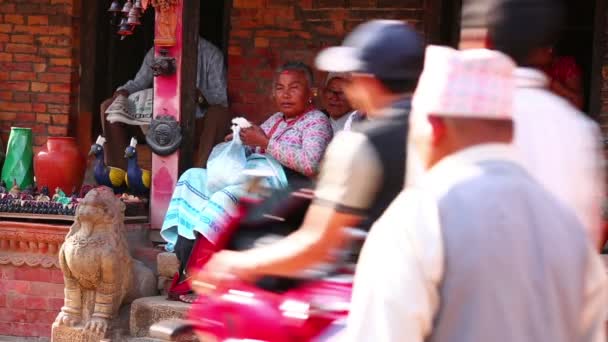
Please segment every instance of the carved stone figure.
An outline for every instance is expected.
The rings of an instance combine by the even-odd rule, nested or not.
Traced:
[[[106,187],[98,187],[88,192],[78,207],[74,222],[59,252],[59,263],[64,275],[65,295],[64,305],[53,326],[53,341],[67,341],[75,336],[64,338],[56,336],[55,330],[64,327],[75,327],[97,338],[79,338],[85,341],[95,340],[104,336],[121,305],[143,296],[155,295],[155,283],[153,273],[142,264],[132,259],[128,249],[124,226],[124,218],[125,204],[115,197],[113,191]]]
[[[155,45],[169,47],[176,45],[176,32],[177,20],[176,5],[178,4],[178,0],[152,0],[152,6],[156,8],[157,14],[156,18],[157,22],[156,26],[157,28],[156,32]]]

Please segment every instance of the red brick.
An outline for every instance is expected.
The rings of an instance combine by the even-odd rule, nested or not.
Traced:
[[[0,72],[0,81],[4,81],[9,80],[10,73],[9,72],[1,71]]]
[[[28,91],[29,89],[29,82],[20,81],[16,81],[14,82],[0,82],[0,90],[23,91]]]
[[[0,13],[15,13],[15,4],[9,3],[0,3]]]
[[[37,146],[45,145],[47,140],[47,136],[34,136],[34,145]],[[40,151],[34,151],[34,155],[38,155],[36,154]]]
[[[53,311],[37,311],[27,310],[26,313],[27,322],[34,322],[42,324],[47,324],[49,325],[53,323],[58,313],[59,312]]]
[[[34,135],[39,135],[46,134],[47,132],[47,126],[44,124],[39,124],[31,125],[31,123],[29,122],[25,123],[31,128]],[[43,281],[48,281],[46,280],[40,280]]]
[[[10,44],[6,44],[6,52],[23,53],[36,53],[38,49],[35,46],[27,44],[22,44],[8,43]]]
[[[49,135],[58,136],[63,136],[67,135],[67,127],[65,126],[48,126],[47,129],[48,129],[48,133]]]
[[[73,70],[71,67],[57,66],[49,66],[46,71],[50,73],[62,73],[69,74],[73,72]]]
[[[10,42],[8,41],[10,41],[10,36],[8,34],[0,33],[0,43]]]
[[[31,113],[17,113],[17,115],[16,120],[22,122],[35,122],[36,116],[35,114]]]
[[[39,52],[41,56],[65,57],[70,57],[72,52],[71,53],[71,48],[55,48],[41,47]]]
[[[3,107],[3,110],[20,112],[31,111],[32,108],[31,103],[22,103],[12,102],[8,102],[3,104],[2,109]]]
[[[47,70],[47,65],[43,63],[37,63],[33,65],[33,70],[38,73],[39,73],[43,72]]]
[[[40,36],[36,38],[36,41],[43,45],[62,46],[71,46],[71,38],[67,36]]]
[[[55,93],[70,93],[71,91],[71,85],[68,83],[61,83],[59,84],[51,84],[50,87],[50,92]]]
[[[47,108],[48,113],[57,114],[68,114],[70,109],[68,105],[49,104],[48,103]]]
[[[12,100],[12,92],[4,91],[0,91],[0,100],[2,100],[7,101]],[[0,270],[1,272],[1,268]]]
[[[35,103],[32,106],[32,110],[35,112],[39,113],[46,112],[46,110],[47,106],[45,104]]]
[[[33,80],[36,78],[36,74],[33,72],[14,71],[10,73],[10,79],[18,81],[26,81]]]
[[[230,46],[228,49],[228,54],[231,55],[242,55],[242,48],[237,46]]]
[[[13,58],[13,55],[9,53],[0,52],[0,62],[12,62]]]
[[[0,112],[0,121],[11,121],[16,119],[17,115],[16,113],[8,112]]]
[[[51,116],[52,118],[52,123],[55,125],[67,125],[69,122],[69,117],[70,116],[66,115],[55,114]]]
[[[42,73],[38,75],[38,80],[42,82],[57,83],[69,83],[71,79],[71,75],[66,73],[55,73],[45,72],[47,73]]]
[[[64,304],[64,299],[62,298],[49,298],[48,301],[48,306],[49,310],[55,310],[57,311],[61,309],[61,308]]]
[[[50,58],[50,64],[54,66],[63,66],[68,67],[72,66],[72,59],[68,58]]]
[[[4,294],[0,294],[0,308],[5,307],[6,307],[6,294],[2,293]]]
[[[37,94],[36,97],[36,101],[44,103],[53,104],[69,104],[70,102],[69,95],[51,94]]]
[[[62,284],[64,284],[64,279],[63,272],[59,269],[55,268],[51,268],[51,283]]]
[[[47,298],[38,296],[27,296],[25,299],[25,303],[27,307],[28,310],[46,310],[48,309],[48,305]]]
[[[9,307],[15,309],[19,309],[26,308],[25,300],[26,296],[24,295],[15,294],[11,294],[7,296],[7,307]]]
[[[35,16],[29,16],[27,17],[28,25],[48,25],[48,16],[43,16],[37,15]]]
[[[234,0],[233,5],[234,8],[259,8],[264,7],[264,0]]]
[[[0,322],[26,323],[27,321],[27,310],[23,309],[4,308],[0,308]]]
[[[36,114],[36,122],[48,124],[51,122],[51,115],[47,114]]]
[[[47,92],[49,87],[47,83],[37,82],[32,82],[31,85],[31,91],[34,92]]]
[[[16,62],[29,62],[40,63],[45,62],[45,58],[38,55],[32,54],[14,54],[14,58]]]
[[[10,37],[10,41],[14,43],[32,44],[34,40],[32,35],[13,35]]]
[[[14,25],[12,32],[15,33],[26,33],[38,35],[72,35],[72,27],[56,26],[38,26],[18,25]]]
[[[49,269],[37,267],[20,267],[15,270],[15,279],[18,280],[38,281],[47,282],[51,282],[51,270]]]
[[[24,18],[22,15],[12,14],[5,14],[4,17],[4,22],[7,23],[15,24],[19,25],[24,23]]]
[[[16,92],[13,94],[13,98],[15,102],[31,102],[32,98],[30,93],[20,92]]]
[[[269,42],[268,38],[260,37],[256,37],[254,41],[254,45],[256,48],[261,47],[267,47],[269,46]]]
[[[33,295],[49,297],[56,298],[63,298],[64,294],[64,285],[62,284],[42,282],[31,282],[31,294]]]
[[[33,67],[32,63],[12,62],[14,63],[8,62],[4,62],[0,63],[0,70],[7,71],[32,71]]]
[[[250,38],[252,35],[252,31],[248,30],[238,29],[230,31],[230,35],[231,37],[246,38]]]

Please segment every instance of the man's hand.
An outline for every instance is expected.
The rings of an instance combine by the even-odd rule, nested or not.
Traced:
[[[196,101],[198,105],[201,109],[205,109],[210,106],[207,100],[203,94],[200,89],[196,88]]]
[[[123,89],[119,89],[113,94],[113,98],[115,98],[120,95],[122,95],[126,97],[128,97],[130,94],[127,90]]]
[[[252,147],[261,147],[262,149],[266,149],[269,143],[269,139],[261,127],[254,125],[248,128],[241,129],[240,133],[240,137],[243,144]]]
[[[232,281],[239,279],[245,281],[253,281],[255,278],[255,272],[248,266],[241,253],[230,251],[220,251],[213,256],[199,273],[194,278],[194,282],[204,284],[204,288],[195,287],[196,292],[201,292],[227,286]]]

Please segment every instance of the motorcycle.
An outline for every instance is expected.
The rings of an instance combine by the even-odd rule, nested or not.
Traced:
[[[348,313],[354,272],[351,253],[352,245],[341,251],[340,262],[310,270],[297,279],[274,277],[264,277],[254,284],[235,280],[220,288],[198,281],[191,282],[194,290],[200,294],[185,320],[172,320],[156,323],[150,329],[150,336],[169,342],[186,333],[195,332],[202,341],[257,341],[272,342],[327,341],[334,332],[342,329]],[[259,199],[246,198],[240,201],[238,214],[212,251],[205,253],[204,261],[208,260],[208,254],[223,248],[238,250],[250,248],[263,239],[266,243],[291,233],[295,228],[270,229],[272,238],[268,238],[269,223],[284,223],[295,216],[291,223],[301,223],[312,196],[311,191],[300,189],[289,194],[288,198],[279,200],[280,204],[264,208]],[[357,229],[346,229],[353,243],[361,244],[367,233]],[[254,175],[249,188],[251,194],[263,192],[259,187],[261,175]],[[258,219],[251,219],[252,211]]]

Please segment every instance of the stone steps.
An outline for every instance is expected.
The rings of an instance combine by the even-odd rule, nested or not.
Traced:
[[[130,336],[134,338],[148,338],[147,340],[139,340],[142,342],[153,342],[157,340],[149,338],[149,330],[150,326],[158,322],[169,319],[179,319],[186,318],[186,314],[192,305],[176,301],[168,301],[165,296],[156,296],[137,299],[131,304],[130,323]],[[179,339],[177,341],[198,341],[193,334]]]

